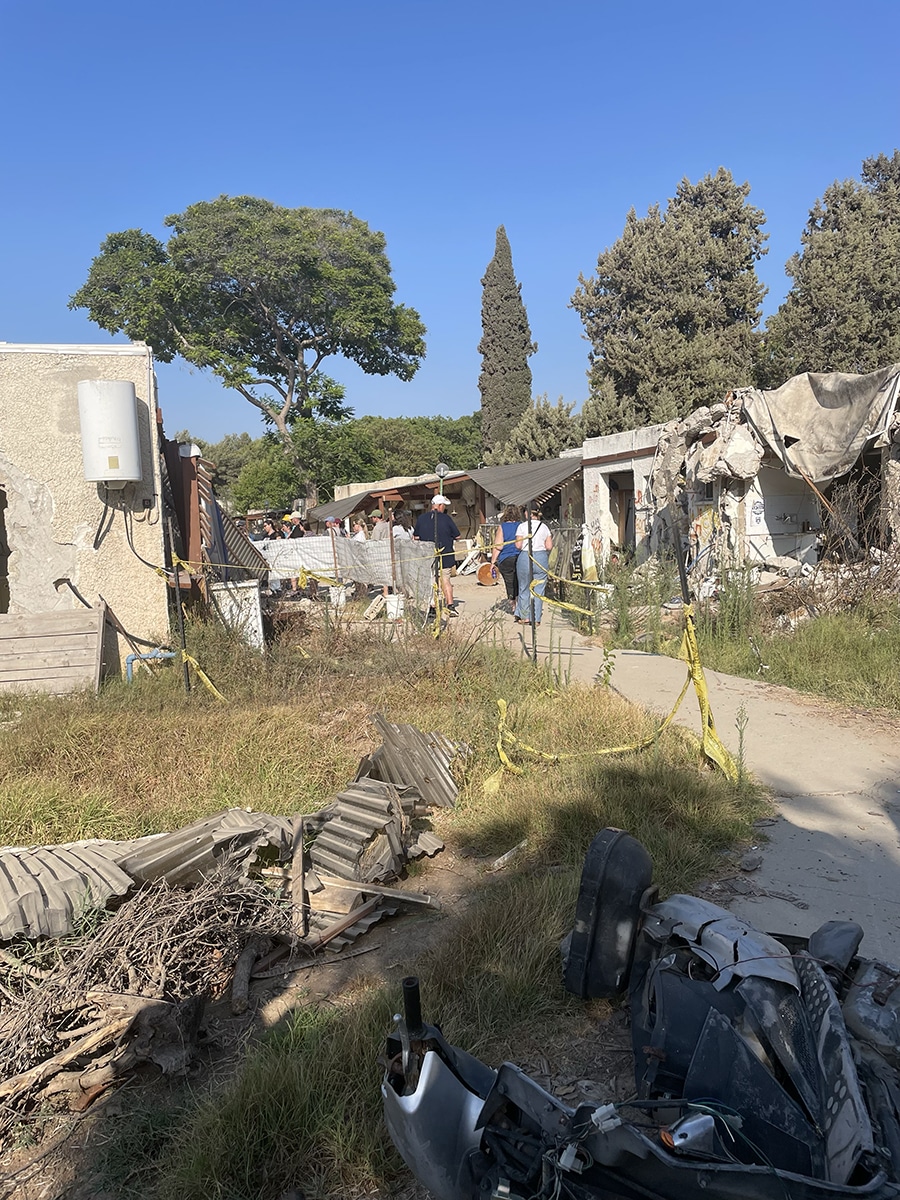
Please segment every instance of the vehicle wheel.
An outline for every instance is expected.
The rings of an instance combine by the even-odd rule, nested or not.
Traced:
[[[576,908],[574,929],[564,944],[563,982],[567,990],[583,998],[611,998],[622,994],[627,987],[641,915],[641,899],[652,882],[652,859],[640,841],[623,831],[609,828],[597,834],[586,853]]]

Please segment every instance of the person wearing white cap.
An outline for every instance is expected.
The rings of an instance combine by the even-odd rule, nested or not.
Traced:
[[[432,498],[431,511],[421,513],[416,522],[413,532],[414,540],[435,543],[435,563],[445,602],[452,614],[455,608],[450,571],[455,564],[454,542],[460,535],[460,531],[447,511],[450,502],[447,497],[439,493]]]

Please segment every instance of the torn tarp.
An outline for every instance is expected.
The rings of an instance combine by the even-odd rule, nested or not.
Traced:
[[[900,392],[900,365],[894,364],[867,375],[808,373],[794,377],[777,389],[766,391],[748,389],[739,391],[744,418],[770,450],[777,455],[788,474],[818,483],[835,479],[847,473],[869,443],[875,443],[890,428]]]

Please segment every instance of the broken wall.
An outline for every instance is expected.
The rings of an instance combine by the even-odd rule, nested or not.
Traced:
[[[650,495],[649,480],[662,425],[653,426],[585,440],[583,448],[584,520],[598,561],[607,561],[612,546],[634,549],[637,560],[643,562],[655,548],[653,523],[654,509]]]
[[[741,558],[752,565],[777,556],[788,556],[803,562],[815,563],[819,520],[818,504],[814,493],[803,481],[787,475],[784,471],[769,467],[761,467],[756,477],[749,481],[744,499],[744,541]]]
[[[38,346],[0,343],[0,510],[6,566],[0,604],[8,614],[42,614],[77,610],[83,607],[75,591],[93,606],[100,594],[132,635],[152,640],[168,637],[167,584],[152,568],[163,563],[163,544],[156,388],[151,349],[142,345],[109,346],[71,345]],[[134,384],[137,400],[143,480],[109,492],[110,508],[104,515],[104,486],[84,479],[77,384],[85,379],[123,380]],[[121,662],[130,650],[124,643],[118,647]]]

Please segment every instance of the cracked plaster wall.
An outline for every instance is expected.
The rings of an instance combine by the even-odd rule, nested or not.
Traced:
[[[68,581],[93,605],[101,594],[130,634],[149,639],[165,638],[168,633],[166,582],[137,558],[128,546],[123,511],[116,511],[97,549],[93,544],[104,509],[101,486],[84,480],[76,383],[83,379],[127,380],[134,383],[138,405],[143,480],[110,493],[112,503],[128,511],[135,552],[152,564],[163,563],[156,392],[150,348],[142,346],[11,346],[0,343],[0,486],[6,491],[8,506],[4,515],[9,546],[8,573],[10,614],[33,614],[81,609]],[[131,649],[122,641],[118,654],[122,662]]]

